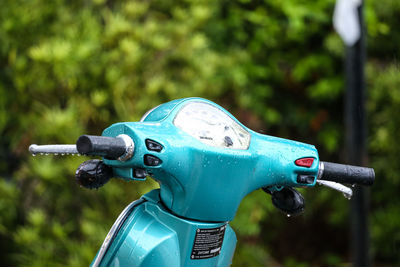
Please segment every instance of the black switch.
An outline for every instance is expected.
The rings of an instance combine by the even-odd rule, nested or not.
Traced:
[[[148,166],[157,166],[161,164],[162,163],[161,159],[158,158],[152,155],[145,155],[144,158],[144,164]]]
[[[134,177],[139,179],[143,179],[148,175],[146,170],[145,169],[137,168],[139,169],[134,169],[133,171],[133,175]]]
[[[310,175],[302,175],[300,173],[297,177],[297,182],[303,184],[313,184],[315,179],[314,176]]]
[[[163,146],[159,143],[155,141],[150,139],[146,139],[145,141],[147,149],[150,151],[161,152],[163,148]]]

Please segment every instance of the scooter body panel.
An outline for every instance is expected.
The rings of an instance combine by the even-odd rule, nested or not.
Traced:
[[[134,175],[136,169],[143,169],[152,177],[160,183],[160,194],[163,204],[174,213],[185,218],[203,221],[231,221],[234,217],[242,199],[251,192],[261,187],[276,186],[314,186],[318,171],[319,161],[318,153],[314,146],[298,142],[256,133],[243,125],[224,109],[211,101],[199,98],[190,98],[166,103],[157,107],[148,113],[141,122],[135,122],[117,123],[104,130],[103,135],[113,137],[123,134],[130,136],[135,144],[134,156],[130,160],[124,161],[103,159],[106,164],[113,167],[115,176],[136,179]],[[207,144],[176,126],[175,120],[183,109],[192,104],[210,107],[217,113],[223,114],[230,125],[234,124],[250,137],[249,145],[243,149],[236,149],[220,146],[212,146]],[[314,159],[311,167],[296,166],[295,160],[305,157]],[[301,184],[297,182],[298,175],[307,175],[313,178],[311,183]],[[156,141],[161,147],[160,151],[151,150],[146,144],[146,140]],[[146,161],[148,156],[159,159],[158,163],[150,166]],[[188,121],[187,125],[201,124],[201,113],[197,121]],[[223,126],[216,123],[211,127],[221,127],[216,130],[223,132]],[[203,138],[212,138],[207,136]]]
[[[231,264],[236,244],[236,235],[230,226],[226,222],[215,223],[201,222],[184,219],[174,215],[164,208],[160,201],[159,190],[153,190],[141,198],[147,200],[135,207],[120,227],[116,236],[109,246],[101,261],[98,260],[99,252],[92,264],[93,267],[96,261],[101,263],[98,266],[145,266],[147,267],[158,266],[228,266]]]

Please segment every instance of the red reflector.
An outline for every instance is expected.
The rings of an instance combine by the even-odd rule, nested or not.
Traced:
[[[303,167],[307,167],[309,168],[313,164],[314,158],[300,158],[302,159],[297,159],[295,162],[296,165],[299,166]]]

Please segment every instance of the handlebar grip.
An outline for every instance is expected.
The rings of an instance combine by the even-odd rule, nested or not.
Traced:
[[[110,137],[100,136],[86,135],[82,135],[77,139],[76,145],[78,152],[85,155],[90,155],[101,156],[108,159],[116,159],[120,157],[126,153],[127,147],[125,141],[121,138]]]
[[[320,178],[322,180],[333,181],[333,182],[354,184],[365,185],[373,185],[375,178],[375,174],[374,169],[366,167],[361,167],[349,165],[326,162],[321,161],[322,174]]]

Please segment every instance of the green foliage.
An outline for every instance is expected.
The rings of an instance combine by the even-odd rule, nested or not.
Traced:
[[[97,134],[113,122],[138,120],[146,110],[171,99],[193,96],[205,97],[220,103],[251,128],[258,131],[315,144],[325,160],[340,161],[343,140],[342,113],[344,47],[339,37],[333,32],[331,22],[334,0],[305,1],[301,0],[271,1],[225,0],[129,1],[3,0],[0,12],[0,197],[0,254],[6,265],[35,266],[88,266],[112,224],[125,205],[157,185],[153,182],[139,183],[114,180],[96,192],[78,188],[73,180],[74,171],[85,158],[79,157],[30,157],[26,150],[31,143],[73,143],[82,133]],[[400,152],[396,145],[400,122],[396,116],[400,105],[399,68],[394,60],[399,54],[400,31],[396,28],[400,6],[396,0],[388,1],[367,1],[366,12],[369,56],[368,71],[371,163],[377,172],[377,182],[372,191],[371,234],[376,262],[391,264],[400,262],[399,213],[398,180]],[[347,261],[348,201],[333,192],[325,190],[303,190],[307,201],[307,212],[301,217],[288,219],[274,209],[267,195],[260,191],[245,198],[232,225],[236,230],[239,241],[234,260],[236,266],[262,266],[266,264],[292,266],[326,265],[334,266]]]
[[[0,218],[0,234],[4,235],[7,234],[7,229],[13,228],[13,223],[16,219],[17,215],[17,209],[14,204],[17,200],[19,196],[19,193],[16,188],[14,184],[9,183],[2,179],[0,182],[0,193],[1,197],[0,202],[0,214],[2,215]]]
[[[368,106],[370,126],[370,161],[376,172],[376,182],[371,193],[372,210],[371,219],[371,234],[374,256],[378,262],[396,265],[400,264],[400,234],[399,230],[400,222],[400,215],[398,211],[400,200],[398,193],[400,186],[400,168],[398,163],[400,159],[400,149],[397,144],[400,130],[400,121],[396,114],[400,113],[400,70],[397,61],[400,51],[398,44],[400,33],[395,25],[400,9],[398,1],[388,1],[384,6],[377,1],[373,1],[369,6],[368,13],[371,23],[368,24],[371,34],[369,43],[371,52],[374,56],[367,66],[367,71],[369,94]]]
[[[400,262],[399,250],[400,248],[400,234],[398,230],[400,223],[400,217],[398,213],[398,208],[400,204],[400,200],[398,196],[398,190],[400,187],[400,181],[399,177],[400,169],[398,163],[400,160],[400,148],[396,144],[399,136],[400,128],[400,119],[396,116],[400,111],[400,89],[398,85],[400,84],[400,70],[397,65],[391,64],[380,70],[381,66],[372,62],[368,67],[368,71],[374,79],[369,79],[372,89],[370,93],[371,100],[369,106],[371,117],[371,161],[375,168],[377,179],[372,195],[373,203],[375,211],[372,215],[372,236],[375,252],[382,261],[393,261]],[[379,70],[379,75],[372,75],[378,72]]]

